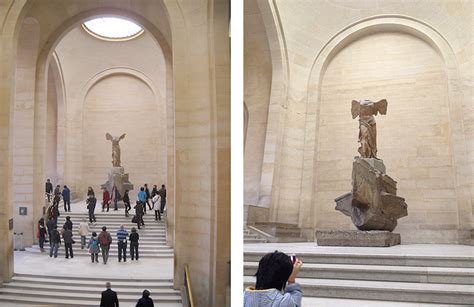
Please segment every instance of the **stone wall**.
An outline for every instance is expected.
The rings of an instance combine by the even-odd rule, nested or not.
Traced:
[[[301,227],[328,228],[351,228],[347,218],[335,212],[333,199],[350,188],[350,167],[353,156],[357,155],[357,121],[350,118],[350,103],[352,99],[368,98],[373,100],[387,98],[389,102],[388,114],[377,118],[379,137],[379,153],[392,177],[399,182],[399,194],[407,199],[409,216],[398,222],[403,242],[460,242],[474,225],[472,194],[474,190],[473,162],[472,43],[473,36],[472,17],[472,3],[464,1],[422,1],[404,2],[382,1],[277,1],[259,1],[260,14],[267,30],[267,37],[271,50],[281,48],[283,56],[283,67],[288,67],[288,74],[272,71],[272,77],[283,75],[287,93],[281,102],[282,108],[275,119],[267,121],[267,131],[278,132],[277,142],[268,143],[268,132],[264,151],[275,150],[274,176],[261,181],[260,190],[270,183],[272,191],[270,221],[296,223]],[[268,35],[268,29],[277,24],[277,36]],[[268,128],[272,123],[278,123],[280,130]],[[247,135],[247,143],[252,142],[252,135]],[[249,117],[249,127],[253,120],[260,120]]]
[[[88,186],[92,186],[97,192],[106,180],[111,163],[111,143],[105,139],[105,132],[115,135],[128,134],[121,143],[122,155],[122,164],[130,175],[130,179],[136,189],[129,194],[134,197],[140,186],[147,182],[150,188],[154,184],[160,185],[167,182],[167,119],[166,100],[167,86],[166,65],[163,53],[148,32],[131,41],[119,42],[108,42],[92,37],[81,28],[77,27],[66,35],[55,49],[63,71],[67,104],[65,116],[69,119],[67,131],[66,160],[67,167],[65,177],[75,192],[83,197]]]
[[[0,2],[0,21],[2,25],[0,41],[0,151],[0,172],[8,175],[0,178],[0,211],[1,239],[1,280],[9,280],[13,273],[12,231],[8,230],[8,221],[13,217],[11,204],[13,179],[13,135],[18,132],[10,116],[18,100],[14,95],[16,86],[26,86],[25,93],[31,97],[28,142],[32,144],[32,181],[27,188],[32,192],[33,214],[31,228],[39,217],[44,198],[45,163],[47,126],[47,78],[48,66],[58,43],[67,39],[66,34],[88,17],[106,14],[117,14],[133,19],[142,24],[160,47],[155,49],[157,57],[161,49],[164,57],[163,65],[156,67],[156,62],[146,63],[144,68],[161,75],[166,82],[164,87],[156,86],[163,96],[158,101],[174,113],[166,115],[164,135],[174,137],[168,144],[165,159],[174,163],[168,163],[169,196],[168,208],[175,255],[175,286],[181,288],[185,265],[189,263],[196,303],[200,306],[226,306],[229,287],[230,235],[230,66],[228,1],[163,1],[159,0],[115,1],[44,0],[32,1],[21,0]],[[88,89],[105,75],[84,74],[90,68],[106,70],[108,63],[82,53],[74,57],[74,48],[65,53],[56,53],[65,66],[83,57],[84,65],[77,65],[73,75],[63,76],[65,86],[78,91],[65,94],[77,100],[66,99],[68,106],[81,106]],[[65,141],[65,182],[72,182],[73,190],[81,189],[82,147],[69,137]],[[26,15],[37,20],[39,33],[29,36],[30,42],[37,38],[38,48],[33,50],[27,47],[17,49],[21,23]],[[31,67],[37,71],[26,74],[22,84],[14,80],[17,55],[30,51],[37,59]],[[81,136],[83,132],[81,108],[76,109],[67,107],[66,135]],[[132,58],[129,52],[121,55],[123,61],[139,58],[142,54]],[[82,80],[82,77],[92,75],[93,79]],[[64,60],[68,56],[73,57],[74,61]],[[143,44],[139,50],[148,50]],[[68,71],[63,65],[62,72]]]

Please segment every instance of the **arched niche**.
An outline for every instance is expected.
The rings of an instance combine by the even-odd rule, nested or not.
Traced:
[[[315,127],[315,129],[306,129],[305,139],[303,177],[310,180],[303,180],[299,222],[299,226],[318,227],[318,219],[323,219],[323,216],[318,216],[318,206],[329,205],[329,204],[316,204],[319,183],[314,173],[322,170],[318,168],[318,159],[320,131],[320,127],[326,119],[321,117],[321,90],[326,71],[331,62],[338,53],[353,42],[361,38],[377,33],[393,32],[402,33],[415,37],[429,45],[439,55],[443,62],[447,85],[446,93],[447,101],[450,140],[449,145],[453,161],[453,170],[455,181],[461,174],[461,169],[466,157],[466,148],[464,143],[461,116],[461,108],[463,97],[459,89],[460,82],[457,70],[457,64],[452,49],[444,37],[434,29],[428,25],[411,17],[395,15],[383,15],[364,19],[348,26],[332,37],[321,50],[315,59],[308,82],[307,91],[306,127]],[[455,226],[459,229],[467,228],[472,221],[472,209],[458,206],[458,216],[469,216]],[[454,186],[456,200],[458,204],[464,203],[463,197],[467,197],[464,192],[465,186]],[[458,241],[452,236],[449,240]],[[415,240],[423,241],[422,237]],[[444,240],[438,237],[434,240]],[[352,121],[349,117],[347,121]]]
[[[165,106],[151,80],[135,70],[122,68],[113,68],[100,73],[89,80],[84,89],[83,107],[80,117],[80,127],[77,137],[82,140],[81,174],[77,183],[78,190],[84,191],[89,185],[97,190],[105,181],[110,167],[111,153],[110,142],[105,140],[105,134],[119,135],[126,133],[126,138],[121,142],[122,154],[122,164],[134,185],[135,193],[145,182],[150,185],[165,182],[166,178],[166,137],[160,134],[160,123],[166,120]],[[143,120],[146,118],[152,118],[155,120]],[[109,92],[112,87],[114,92]],[[110,117],[111,112],[114,116]]]

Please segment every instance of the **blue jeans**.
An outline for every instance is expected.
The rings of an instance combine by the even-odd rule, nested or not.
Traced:
[[[58,253],[59,245],[59,243],[52,243],[50,249],[50,257],[52,257],[54,252],[54,257],[56,258]]]
[[[118,241],[118,257],[119,263],[121,260],[123,256],[124,261],[126,261],[126,256],[127,242],[122,241]]]
[[[81,236],[81,249],[83,249],[86,244],[86,236]]]

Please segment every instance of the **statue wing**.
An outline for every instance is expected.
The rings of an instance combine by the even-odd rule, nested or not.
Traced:
[[[119,137],[119,141],[123,139],[126,135],[125,133]]]
[[[385,115],[387,111],[387,109],[388,103],[386,99],[383,99],[379,101],[374,103],[376,110],[377,111],[381,114]]]
[[[108,133],[106,133],[106,140],[108,140],[112,141],[113,139],[113,137]]]
[[[352,106],[351,111],[353,119],[355,119],[358,115],[359,117],[360,111],[360,103],[358,101],[354,100],[352,100]]]

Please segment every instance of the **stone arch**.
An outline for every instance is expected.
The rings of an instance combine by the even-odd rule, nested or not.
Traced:
[[[87,97],[91,90],[102,81],[110,77],[121,75],[130,76],[142,83],[149,89],[155,98],[154,103],[158,109],[163,111],[166,115],[166,103],[157,87],[151,79],[144,73],[136,69],[129,67],[112,67],[101,71],[89,78],[82,88],[78,98],[78,102],[76,105],[81,107],[74,111],[74,120],[77,124],[78,134],[81,138],[77,146],[81,146],[78,150],[79,152],[83,152],[84,148],[82,131],[84,131],[84,111]],[[80,164],[76,170],[78,174],[76,177],[75,183],[77,187],[86,187],[81,181],[84,177],[84,167],[83,154],[81,154],[79,161]]]
[[[67,114],[66,92],[62,69],[60,61],[56,53],[54,51],[49,65],[48,74],[48,95],[50,95],[49,91],[52,90],[55,97],[57,117],[55,127],[56,143],[54,152],[50,153],[55,155],[55,171],[52,178],[54,183],[63,184],[65,181],[65,164],[67,160],[66,157],[66,118],[63,116],[58,116],[58,114]],[[47,117],[48,124],[50,121],[49,117],[50,115],[48,112]],[[47,104],[49,108],[49,99]],[[51,86],[50,82],[54,83]]]
[[[428,43],[440,56],[444,62],[448,85],[448,94],[449,118],[451,137],[451,149],[454,162],[453,166],[456,179],[456,195],[458,203],[459,226],[462,233],[472,226],[472,209],[468,206],[459,204],[469,204],[468,184],[462,179],[467,176],[463,170],[463,161],[467,161],[462,120],[462,102],[464,98],[460,90],[461,81],[459,77],[456,58],[452,49],[447,40],[435,29],[429,25],[412,17],[399,15],[381,15],[363,19],[348,26],[333,36],[318,53],[313,63],[307,86],[306,109],[306,128],[304,154],[304,164],[302,178],[311,179],[302,181],[302,192],[308,196],[302,198],[300,204],[301,212],[311,212],[311,221],[300,216],[299,225],[316,226],[317,220],[314,205],[316,181],[313,177],[313,172],[315,171],[318,133],[321,92],[321,86],[324,74],[329,64],[335,55],[346,46],[360,37],[383,31],[396,31],[406,33],[416,37]]]
[[[90,9],[76,14],[72,13],[61,15],[54,22],[63,19],[60,25],[53,31],[37,26],[40,35],[32,35],[30,39],[40,39],[39,48],[35,48],[35,70],[27,81],[34,83],[33,111],[34,115],[33,140],[33,204],[41,204],[44,194],[43,184],[45,144],[45,136],[47,85],[49,67],[54,58],[53,50],[62,37],[83,20],[93,16],[104,14],[109,15],[113,14],[136,20],[151,33],[153,38],[162,49],[165,59],[167,75],[166,95],[167,109],[174,112],[173,84],[171,46],[156,24],[140,14],[140,7],[135,11],[132,7],[124,9],[113,7],[102,7],[94,9]],[[2,26],[2,35],[1,55],[6,59],[16,59],[16,54],[23,52],[18,45],[22,24],[25,19],[36,18],[35,13],[30,14],[30,10],[35,7],[35,1],[18,2],[12,1]],[[15,85],[14,78],[15,61],[2,61],[2,71],[11,71],[11,73],[1,76],[3,84]],[[11,209],[7,204],[11,203],[11,197],[12,186],[5,183],[5,189],[4,194],[8,196],[2,200],[3,212],[7,216],[11,216]],[[7,87],[7,90],[2,92],[6,106],[6,111],[12,110],[14,101],[14,91]],[[13,270],[12,264],[13,262],[11,254],[2,267],[2,275],[7,280],[11,277]],[[174,200],[174,168],[168,168],[169,183],[168,188],[170,201]],[[32,213],[33,221],[38,220],[42,213],[42,209],[38,206],[33,206]],[[174,115],[169,115],[173,122],[168,125],[167,137],[171,134],[174,138]],[[6,248],[12,245],[12,236],[10,232],[4,239]],[[166,22],[169,22],[167,8],[162,2],[158,2],[166,17]],[[11,175],[13,167],[12,161],[13,156],[10,150],[10,155],[7,166]],[[9,126],[14,122],[10,119],[4,122],[7,131],[11,131]],[[174,150],[168,156],[168,161],[172,161],[174,166]],[[174,207],[170,208],[170,220],[174,218]],[[72,12],[84,9],[75,7]],[[171,147],[174,148],[174,139],[171,139]],[[46,33],[47,39],[41,36],[42,32]],[[2,142],[2,146],[9,143],[7,138],[6,142]],[[5,176],[7,181],[12,176]],[[32,241],[37,236],[31,235]],[[123,6],[117,3],[117,7]],[[32,224],[31,230],[35,229]],[[9,150],[7,146],[5,152]]]
[[[278,198],[274,196],[273,182],[275,178],[278,178],[279,164],[279,153],[276,149],[280,148],[281,140],[281,136],[283,132],[284,122],[288,92],[289,69],[284,35],[277,7],[273,1],[259,0],[258,5],[265,29],[267,41],[270,49],[271,65],[272,70],[271,75],[271,88],[266,131],[264,147],[262,171],[260,182],[258,206],[269,207],[272,200]]]
[[[46,133],[44,124],[46,119],[45,108],[48,67],[54,49],[64,36],[75,27],[88,18],[95,16],[121,16],[135,21],[142,25],[152,36],[162,50],[167,64],[167,76],[172,74],[172,68],[171,49],[163,34],[154,24],[143,16],[130,10],[126,10],[112,7],[102,7],[81,12],[75,15],[69,17],[64,21],[51,33],[39,52],[36,69],[35,107],[34,116],[35,120],[34,135],[34,143],[35,159],[34,164],[35,168],[34,173],[34,182],[38,183],[43,180],[44,167],[42,161],[45,151],[45,146],[43,141]],[[42,196],[42,188],[40,184],[34,185],[33,200],[39,200]],[[38,220],[42,213],[41,210],[34,210],[33,219]],[[172,97],[173,87],[168,87],[167,96]],[[172,104],[173,100],[167,98],[167,103]],[[172,196],[173,192],[171,185],[170,193]],[[174,122],[171,128],[174,129]],[[167,79],[172,79],[170,75]]]
[[[57,164],[58,179],[63,182],[66,182],[66,165],[67,161],[66,140],[66,117],[58,117],[58,143]],[[52,73],[56,80],[56,89],[58,101],[58,114],[67,114],[66,91],[61,63],[55,52],[53,55],[50,66]]]

